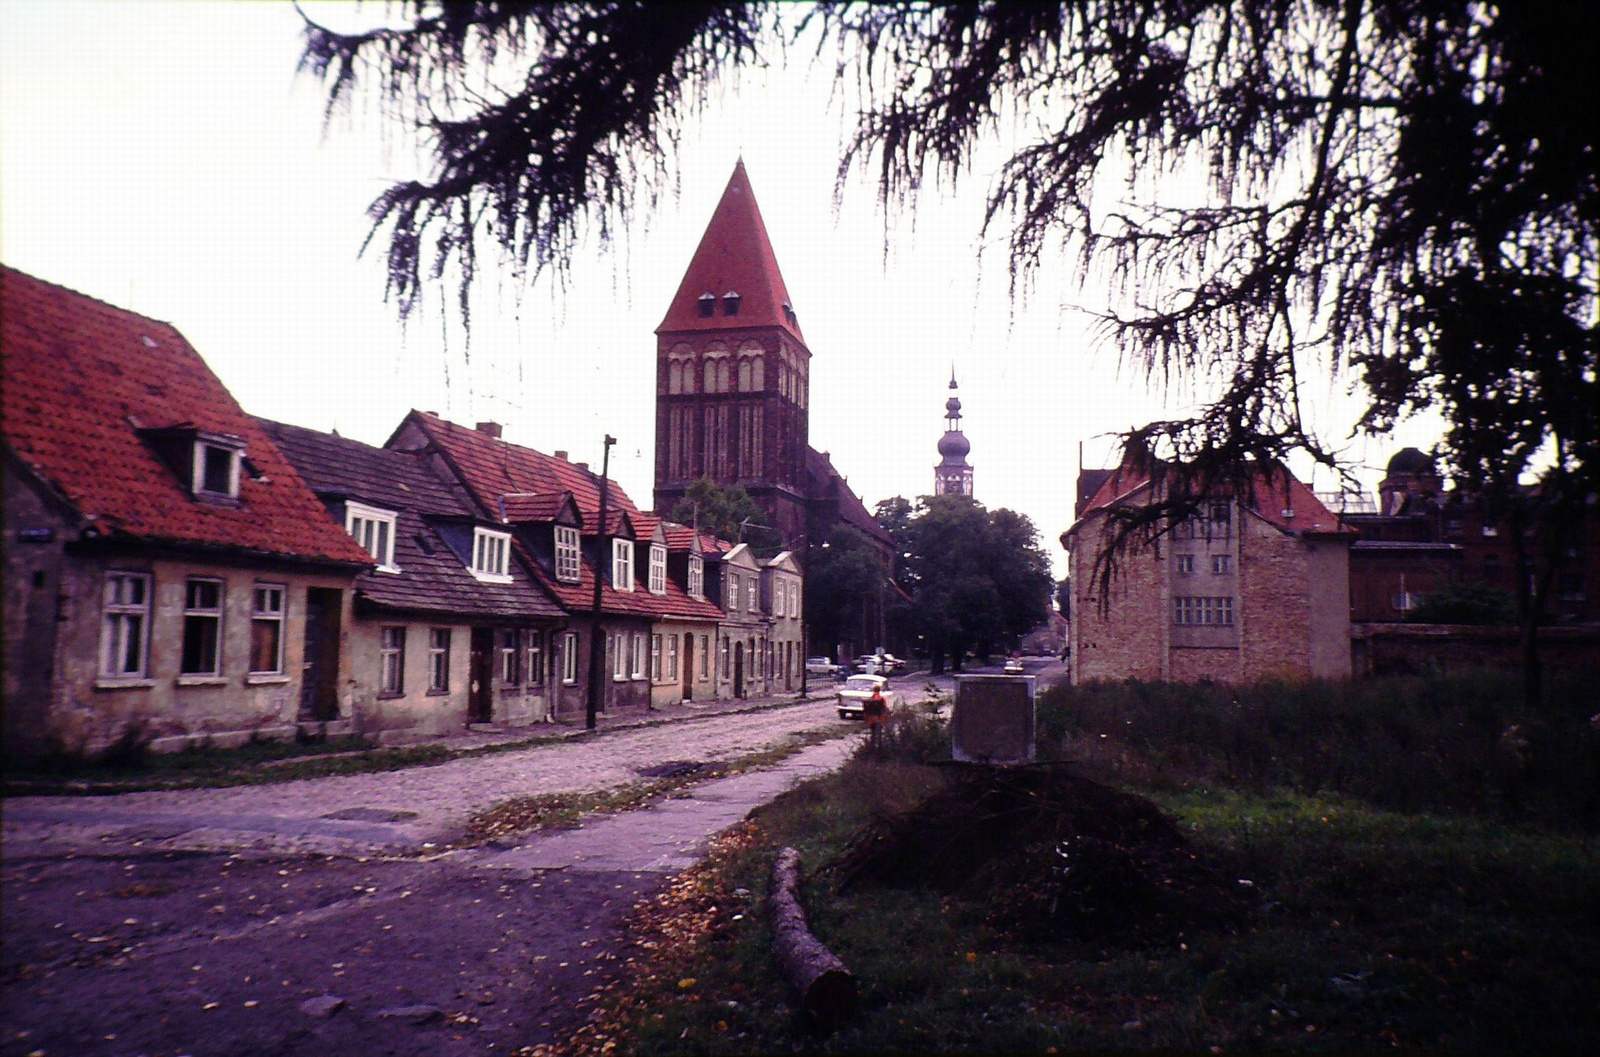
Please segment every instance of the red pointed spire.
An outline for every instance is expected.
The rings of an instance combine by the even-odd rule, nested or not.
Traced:
[[[702,331],[771,326],[786,327],[800,342],[804,340],[741,158],[735,168],[661,325],[656,332]],[[727,295],[737,294],[737,315],[727,315]],[[702,297],[711,295],[711,315],[702,315]]]

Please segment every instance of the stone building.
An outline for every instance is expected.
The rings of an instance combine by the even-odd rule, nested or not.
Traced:
[[[50,747],[93,753],[126,735],[162,751],[199,743],[235,745],[251,737],[293,737],[301,724],[320,730],[347,728],[353,711],[351,644],[353,580],[374,561],[331,517],[266,434],[240,407],[177,329],[7,268],[0,270],[0,349],[3,366],[5,565],[4,737],[7,752],[26,753]]]
[[[1115,507],[1153,502],[1151,480],[1125,466],[1104,476],[1061,541],[1068,552],[1073,593],[1069,628],[1070,670],[1073,683],[1130,678],[1181,681],[1207,679],[1235,683],[1270,678],[1348,677],[1351,670],[1348,567],[1351,532],[1300,482],[1279,465],[1258,473],[1248,494],[1205,497],[1198,517],[1175,527],[1169,535],[1128,553],[1120,561],[1108,596],[1103,597],[1095,563],[1109,545],[1108,513]]]

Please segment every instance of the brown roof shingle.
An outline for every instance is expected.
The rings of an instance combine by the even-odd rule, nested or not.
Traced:
[[[0,351],[3,355],[3,434],[13,453],[104,532],[149,542],[217,548],[302,560],[371,565],[369,557],[331,518],[299,476],[175,328],[6,267],[0,269]],[[179,427],[239,438],[255,474],[241,472],[238,506],[198,502],[140,431]]]

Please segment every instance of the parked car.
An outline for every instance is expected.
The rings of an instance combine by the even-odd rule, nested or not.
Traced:
[[[881,675],[888,676],[903,670],[907,666],[905,661],[887,653],[866,655],[857,658],[855,664],[857,672],[864,674]]]
[[[838,678],[843,672],[843,668],[826,657],[813,657],[807,659],[805,665],[808,676],[827,678]]]
[[[885,698],[892,708],[894,701],[894,695],[888,691],[888,679],[877,674],[859,674],[850,676],[836,693],[836,705],[840,719],[858,719],[863,718],[864,703],[872,694],[875,689],[883,691]]]
[[[1004,663],[1003,670],[1004,674],[1022,674],[1026,671],[1023,661],[1020,657],[1008,657]]]

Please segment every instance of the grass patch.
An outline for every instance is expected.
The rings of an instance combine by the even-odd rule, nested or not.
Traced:
[[[1273,1049],[1587,1052],[1600,1030],[1600,849],[1573,815],[1534,813],[1539,826],[1508,819],[1504,801],[1452,801],[1458,812],[1379,806],[1360,768],[1345,789],[1299,791],[1305,775],[1292,763],[1281,772],[1299,778],[1276,786],[1257,778],[1230,787],[1213,772],[1152,767],[1143,754],[1161,746],[1123,740],[1124,774],[1145,776],[1143,790],[1183,836],[1198,863],[1247,895],[1239,914],[1192,918],[1162,930],[1026,927],[983,887],[858,882],[841,888],[839,869],[868,833],[887,833],[952,786],[952,767],[917,761],[914,752],[858,755],[838,773],[795,790],[752,816],[667,895],[637,911],[634,950],[620,982],[597,995],[600,1013],[556,1052],[719,1053]],[[860,1015],[832,1035],[817,1034],[798,1015],[772,960],[764,903],[771,861],[784,844],[800,848],[806,874],[802,893],[813,930],[847,963],[862,985]],[[1109,753],[1086,764],[1106,772]]]

